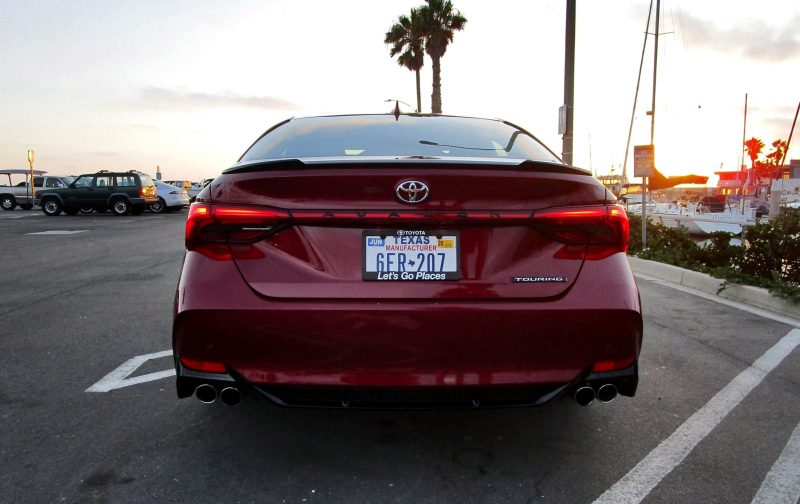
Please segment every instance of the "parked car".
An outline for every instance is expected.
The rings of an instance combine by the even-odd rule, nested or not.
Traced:
[[[154,213],[159,213],[168,212],[181,209],[188,206],[190,203],[189,197],[186,190],[158,181],[154,181],[157,191],[158,200],[148,205],[148,209]]]
[[[278,124],[261,136],[234,165],[217,177],[190,208],[186,226],[186,254],[175,298],[173,336],[178,398],[196,395],[201,401],[237,404],[247,392],[286,406],[375,407],[538,405],[568,395],[582,405],[635,394],[638,381],[637,363],[642,341],[642,317],[638,290],[626,256],[629,224],[625,211],[589,171],[567,165],[526,130],[504,121],[450,116],[389,114],[296,118]]]
[[[40,170],[34,170],[33,185],[33,193],[31,191],[28,179],[31,171],[22,169],[13,169],[11,170],[0,170],[0,182],[9,182],[0,186],[0,207],[4,210],[12,210],[17,206],[30,210],[33,206],[33,194],[40,190],[44,188],[60,188],[65,187],[76,178],[69,176],[62,176],[44,175],[48,172]],[[24,177],[26,179],[16,184],[12,184],[12,175]]]
[[[172,181],[164,181],[164,183],[180,188],[185,189],[190,199],[190,203],[194,201],[197,195],[204,187],[201,183],[197,183],[186,180],[174,180]]]
[[[65,188],[39,190],[35,193],[35,203],[41,206],[45,215],[56,216],[63,212],[71,216],[81,211],[87,212],[91,209],[102,212],[109,209],[116,215],[124,215],[130,213],[137,215],[142,213],[148,204],[158,201],[155,185],[149,175],[134,171],[124,172],[110,172],[104,170],[96,173],[80,175]]]

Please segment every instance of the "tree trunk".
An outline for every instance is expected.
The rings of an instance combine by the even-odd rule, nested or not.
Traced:
[[[416,112],[421,114],[421,98],[420,75],[420,70],[418,69],[415,71],[416,75],[416,87],[417,107]]]
[[[441,90],[440,57],[432,57],[432,69],[433,77],[432,94],[431,99],[432,113],[436,114],[438,113],[442,113]]]

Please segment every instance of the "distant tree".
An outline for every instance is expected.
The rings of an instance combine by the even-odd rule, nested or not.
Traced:
[[[761,140],[755,137],[753,137],[743,143],[751,160],[751,164],[752,168],[756,168],[756,161],[761,152],[765,145]]]
[[[787,142],[780,139],[778,139],[772,142],[773,151],[772,151],[766,155],[769,164],[779,168],[783,161],[783,158],[786,152],[787,146]]]
[[[420,71],[424,64],[424,51],[425,41],[423,27],[423,20],[419,9],[412,9],[409,16],[401,15],[398,20],[385,35],[385,43],[391,45],[390,56],[393,57],[399,54],[398,64],[416,73],[417,112],[421,112]]]
[[[787,142],[781,139],[777,139],[771,143],[773,150],[766,155],[765,169],[762,177],[769,179],[768,186],[771,192],[772,180],[773,179],[781,178],[782,166],[787,147]]]
[[[454,33],[463,29],[467,20],[458,10],[454,9],[450,0],[426,0],[426,4],[419,8],[420,13],[423,20],[423,29],[425,40],[425,49],[432,61],[433,82],[432,91],[432,113],[442,113],[441,86],[441,68],[440,61],[446,51],[449,44],[453,41]]]

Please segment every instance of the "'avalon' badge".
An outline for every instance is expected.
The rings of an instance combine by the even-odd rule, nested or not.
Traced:
[[[396,189],[396,195],[402,202],[413,204],[420,203],[428,197],[429,193],[429,188],[425,183],[415,180],[407,180],[399,184]]]

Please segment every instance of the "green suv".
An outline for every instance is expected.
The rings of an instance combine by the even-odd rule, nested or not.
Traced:
[[[150,176],[136,171],[122,172],[109,172],[104,170],[96,173],[80,175],[65,188],[40,190],[36,192],[34,203],[41,206],[45,215],[56,216],[63,212],[69,215],[74,215],[81,211],[95,211],[102,212],[110,209],[115,215],[141,214],[148,204],[158,201],[156,188]]]

